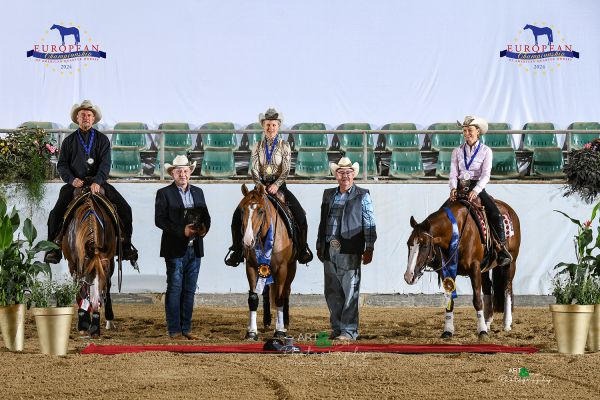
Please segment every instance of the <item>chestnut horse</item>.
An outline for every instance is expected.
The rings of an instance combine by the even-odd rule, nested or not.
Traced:
[[[296,273],[296,262],[293,251],[293,242],[288,233],[284,220],[280,217],[276,208],[268,198],[263,185],[257,185],[251,192],[244,183],[242,190],[244,197],[239,204],[242,217],[243,244],[246,263],[246,274],[249,285],[249,322],[245,338],[251,340],[258,340],[258,335],[256,319],[259,297],[262,293],[258,293],[256,289],[258,274],[258,264],[255,249],[259,246],[264,246],[270,228],[272,225],[273,243],[270,263],[273,282],[270,286],[270,298],[276,306],[276,324],[274,337],[285,337],[287,328],[283,310],[289,306],[289,298],[291,290],[291,285]]]
[[[476,311],[477,321],[477,331],[481,340],[485,338],[492,322],[494,312],[504,312],[504,331],[511,331],[513,302],[512,283],[516,269],[516,262],[519,252],[521,236],[518,216],[510,206],[500,200],[495,200],[502,215],[508,217],[512,223],[512,228],[507,236],[507,248],[514,261],[503,267],[496,267],[496,260],[491,260],[491,271],[481,273],[485,250],[481,241],[478,228],[467,207],[459,202],[450,202],[446,205],[452,212],[457,222],[459,234],[457,274],[470,277],[473,294],[473,305]],[[449,250],[452,233],[452,225],[445,210],[442,208],[426,218],[422,223],[417,223],[412,216],[410,222],[413,229],[407,243],[409,252],[407,269],[403,277],[408,284],[415,284],[426,269],[437,273],[441,282],[442,278],[442,264],[452,256]],[[446,311],[445,327],[441,338],[449,338],[454,334],[453,311],[455,301],[451,299]],[[481,296],[482,288],[484,297],[483,302]]]
[[[81,334],[85,334],[89,330],[89,335],[95,337],[100,335],[100,309],[103,303],[105,307],[106,329],[114,328],[112,321],[114,317],[110,295],[111,277],[114,271],[114,258],[117,252],[117,239],[116,221],[106,209],[104,204],[111,204],[103,195],[93,195],[89,191],[72,201],[78,203],[64,232],[62,243],[62,250],[68,263],[70,272],[74,279],[83,283],[81,290],[77,297],[77,301],[79,305],[78,322],[78,328]],[[90,321],[90,308],[93,316]]]

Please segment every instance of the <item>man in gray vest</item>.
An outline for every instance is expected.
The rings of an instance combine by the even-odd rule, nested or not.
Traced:
[[[330,320],[332,331],[330,338],[342,341],[355,340],[358,336],[358,308],[361,271],[361,262],[366,265],[372,261],[374,245],[377,236],[372,202],[368,190],[354,185],[354,179],[359,171],[359,164],[343,156],[337,164],[331,162],[331,170],[338,183],[338,188],[325,189],[322,202],[320,223],[316,247],[318,257],[324,264],[324,291],[330,314]]]

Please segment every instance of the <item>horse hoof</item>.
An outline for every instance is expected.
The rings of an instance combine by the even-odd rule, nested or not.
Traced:
[[[106,322],[105,329],[108,330],[116,330],[116,325],[112,322],[114,321],[107,320]]]
[[[247,332],[244,339],[247,340],[258,341],[258,336],[256,332],[249,332],[251,331]]]
[[[510,325],[508,325],[504,327],[504,331],[506,332],[510,332],[512,329]]]
[[[453,337],[453,333],[448,331],[444,331],[441,336],[442,339],[449,339]]]
[[[479,341],[481,341],[485,342],[489,340],[489,337],[488,332],[484,331],[480,331],[482,332],[479,332],[478,337]]]
[[[283,331],[276,330],[274,333],[273,337],[276,338],[285,338],[287,335],[287,333]]]

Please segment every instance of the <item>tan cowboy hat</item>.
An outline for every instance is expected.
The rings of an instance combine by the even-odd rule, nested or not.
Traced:
[[[260,113],[258,118],[261,125],[262,125],[263,121],[266,120],[278,120],[280,124],[281,125],[283,121],[283,115],[274,108],[270,108],[265,111],[265,113]]]
[[[457,123],[459,127],[475,126],[479,128],[481,132],[482,135],[486,133],[488,129],[488,122],[484,119],[480,117],[470,116],[466,116],[463,123],[461,124],[458,120]]]
[[[173,161],[173,164],[165,163],[165,168],[168,174],[171,175],[173,169],[183,167],[190,167],[192,173],[194,172],[197,162],[190,163],[186,155],[177,155]]]
[[[80,110],[87,110],[92,111],[95,117],[95,123],[97,123],[101,120],[102,116],[101,112],[99,107],[92,104],[91,100],[85,100],[80,104],[74,104],[71,111],[71,118],[73,122],[77,124],[77,115]]]
[[[358,175],[359,171],[359,166],[358,162],[356,162],[352,163],[350,159],[347,157],[343,157],[338,161],[337,165],[336,163],[330,163],[330,168],[333,175],[335,176],[337,170],[341,168],[344,169],[352,169],[356,175],[354,176]]]

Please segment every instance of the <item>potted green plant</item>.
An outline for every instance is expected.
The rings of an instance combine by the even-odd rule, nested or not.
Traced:
[[[26,294],[39,274],[47,274],[51,271],[49,265],[35,259],[37,254],[57,247],[54,243],[47,241],[34,242],[37,237],[37,231],[28,217],[24,222],[22,228],[22,233],[26,240],[21,239],[21,234],[16,232],[20,226],[20,217],[14,206],[11,212],[7,213],[6,201],[0,197],[0,324],[5,346],[12,351],[22,351],[24,343],[24,327]]]
[[[67,354],[72,317],[74,313],[73,305],[77,294],[81,287],[80,283],[67,276],[62,281],[55,281],[51,279],[36,281],[31,288],[31,296],[32,312],[35,318],[41,352],[50,355],[65,355]]]
[[[592,228],[592,223],[600,206],[599,202],[592,210],[591,219],[582,223],[563,212],[556,210],[577,225],[578,231],[574,238],[576,261],[572,263],[560,262],[555,267],[555,275],[553,281],[553,294],[556,299],[556,304],[549,305],[552,312],[555,335],[557,340],[559,353],[584,354],[591,318],[598,299],[596,295],[600,262],[600,234],[594,239]]]
[[[590,324],[589,331],[588,329],[587,347],[589,351],[594,352],[600,351],[600,276],[593,276],[592,281],[592,291],[591,296],[594,306],[594,312],[591,319]]]

